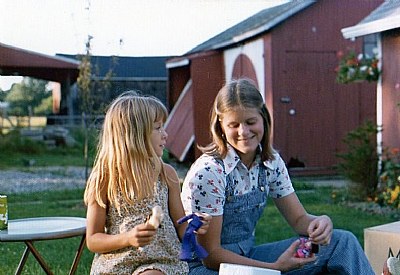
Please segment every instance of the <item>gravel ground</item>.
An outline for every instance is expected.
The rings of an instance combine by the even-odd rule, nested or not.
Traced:
[[[0,170],[0,194],[20,193],[35,192],[49,190],[54,190],[77,189],[85,187],[85,167],[62,167],[54,166],[52,167],[33,167],[21,169]],[[186,174],[186,168],[175,163],[171,163],[177,171],[179,176],[182,177]]]
[[[85,167],[65,167],[53,166],[51,167],[31,167],[22,169],[0,170],[0,194],[31,192],[43,191],[49,189],[54,190],[77,189],[85,187]],[[334,179],[307,180],[317,186],[330,186],[343,187],[348,183],[344,180]],[[176,170],[182,181],[187,172],[188,167],[175,162],[169,162]]]
[[[0,170],[0,194],[19,193],[44,191],[49,189],[54,190],[76,189],[85,187],[85,167],[33,167],[25,169]]]

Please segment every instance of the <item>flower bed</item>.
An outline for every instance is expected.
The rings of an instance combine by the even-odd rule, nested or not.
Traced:
[[[377,196],[374,201],[383,206],[388,206],[395,209],[400,209],[400,148],[393,148],[391,149],[386,149],[383,159],[383,171],[379,179],[379,191]]]

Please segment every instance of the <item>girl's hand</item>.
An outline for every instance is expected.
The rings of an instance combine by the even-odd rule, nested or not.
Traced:
[[[296,269],[302,268],[305,264],[312,262],[316,260],[315,254],[311,254],[310,257],[306,258],[300,258],[296,257],[296,250],[297,248],[300,244],[300,240],[296,240],[296,241],[292,243],[290,247],[281,255],[275,263],[276,267],[276,269],[280,270],[282,272],[286,272],[291,270]]]
[[[202,234],[202,235],[207,233],[212,216],[208,214],[204,213],[196,212],[195,214],[200,217],[201,220],[203,224],[196,232],[198,234]]]
[[[131,246],[138,248],[143,247],[149,244],[153,239],[156,233],[156,228],[148,223],[143,223],[145,224],[140,224],[136,226],[131,230],[128,232],[128,241]]]
[[[314,219],[309,225],[307,231],[309,236],[309,240],[316,244],[325,245],[329,245],[331,238],[333,230],[333,225],[331,220],[328,216],[324,215],[323,216],[319,216]]]

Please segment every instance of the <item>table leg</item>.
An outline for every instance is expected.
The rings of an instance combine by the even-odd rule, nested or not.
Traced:
[[[77,251],[72,265],[70,270],[69,275],[71,275],[75,274],[76,270],[78,266],[79,261],[82,254],[83,250],[86,240],[86,235],[83,235],[79,246]]]
[[[24,266],[29,255],[29,251],[30,252],[28,245],[25,249],[20,261],[18,265],[17,269],[15,273],[15,275],[20,275],[22,272],[22,270]]]
[[[25,241],[25,243],[29,248],[31,252],[35,257],[36,259],[39,263],[45,272],[49,275],[53,275],[53,274],[50,270],[49,266],[47,265],[42,257],[33,245],[33,242],[29,241]]]

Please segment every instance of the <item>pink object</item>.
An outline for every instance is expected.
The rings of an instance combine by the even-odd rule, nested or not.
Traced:
[[[301,258],[306,258],[310,257],[313,252],[312,249],[312,245],[311,241],[308,240],[308,238],[302,237],[300,237],[300,243],[296,251],[296,257]]]

